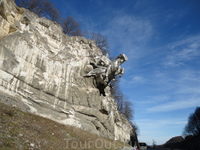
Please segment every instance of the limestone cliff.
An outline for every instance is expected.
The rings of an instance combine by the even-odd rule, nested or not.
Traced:
[[[108,138],[119,140],[126,142],[130,141],[130,135],[132,128],[129,122],[121,116],[116,107],[116,104],[110,93],[109,87],[105,88],[106,96],[100,95],[99,90],[95,87],[93,78],[85,78],[82,76],[90,70],[89,60],[95,55],[102,55],[102,52],[98,49],[93,41],[80,37],[70,37],[63,33],[61,27],[56,23],[44,18],[40,18],[35,14],[23,8],[20,8],[16,6],[13,0],[0,0],[0,94],[12,97],[6,101],[0,100],[9,105],[13,105],[25,111],[45,117],[61,123],[71,125]]]

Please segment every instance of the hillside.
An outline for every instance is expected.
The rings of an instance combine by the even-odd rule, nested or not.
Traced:
[[[181,136],[175,136],[177,137],[173,137],[170,139],[165,143],[166,145],[176,143],[181,142],[185,139]]]
[[[0,131],[1,129],[0,138],[0,149],[5,150],[21,150],[25,149],[44,150],[57,150],[72,149],[76,150],[81,149],[91,149],[95,150],[100,149],[118,149],[124,146],[125,144],[119,141],[111,140],[107,138],[103,138],[94,134],[92,134],[86,131],[72,126],[60,124],[49,119],[45,118],[39,116],[24,112],[14,107],[11,107],[0,102]],[[8,99],[12,97],[3,97],[3,99],[7,98]],[[2,100],[1,96],[0,100]]]

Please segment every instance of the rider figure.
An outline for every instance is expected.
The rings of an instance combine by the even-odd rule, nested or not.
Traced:
[[[88,73],[85,77],[94,76],[96,76],[98,81],[103,83],[106,87],[111,80],[114,80],[114,77],[117,75],[122,76],[124,72],[124,68],[121,68],[120,66],[123,62],[128,60],[128,59],[125,54],[120,54],[112,63],[111,61],[108,57],[108,55],[104,56],[103,54],[101,57],[96,57],[93,62],[92,60],[90,63],[94,66],[94,69]]]

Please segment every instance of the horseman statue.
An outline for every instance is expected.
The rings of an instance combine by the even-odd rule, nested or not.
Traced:
[[[93,76],[96,80],[97,87],[99,88],[101,94],[105,95],[104,88],[109,85],[112,80],[115,80],[115,76],[119,75],[120,78],[124,73],[124,68],[121,68],[121,64],[128,60],[127,56],[124,54],[120,54],[117,58],[112,61],[108,58],[108,53],[105,57],[105,55],[98,56],[93,59],[95,60],[91,60],[90,64],[93,66],[93,70],[92,70],[85,75],[83,76],[85,77],[89,77]]]

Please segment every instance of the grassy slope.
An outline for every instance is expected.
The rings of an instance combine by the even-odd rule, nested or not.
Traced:
[[[70,126],[63,125],[48,119],[42,117],[27,113],[21,111],[14,107],[8,106],[0,102],[0,149],[5,150],[23,150],[27,149],[40,150],[49,150],[82,149],[94,149],[92,150],[101,149],[118,149],[124,146],[124,143],[100,137],[96,135],[88,133],[87,131]]]

